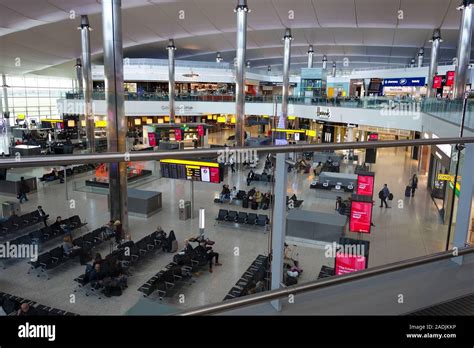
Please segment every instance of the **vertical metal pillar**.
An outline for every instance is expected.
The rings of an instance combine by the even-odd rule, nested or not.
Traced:
[[[422,67],[423,66],[424,56],[424,49],[423,47],[419,49],[418,58],[418,67]]]
[[[292,39],[291,30],[292,29],[286,28],[285,33],[283,38],[284,44],[283,76],[282,97],[282,107],[281,105],[282,110],[281,119],[279,122],[279,128],[287,128],[288,107],[289,91],[289,80],[290,70],[291,48],[291,43]]]
[[[76,79],[77,87],[76,92],[79,96],[80,98],[83,94],[83,82],[82,67],[82,63],[81,58],[77,58],[76,61],[75,67],[76,73]]]
[[[415,67],[415,58],[412,58],[410,62],[410,67],[413,68]]]
[[[310,45],[307,53],[308,55],[308,68],[313,68],[313,60],[314,52],[313,45]]]
[[[332,69],[331,73],[332,77],[336,77],[336,61],[333,61],[332,65]]]
[[[244,130],[245,114],[245,73],[246,53],[247,19],[247,15],[250,11],[247,5],[247,0],[238,0],[238,4],[234,11],[237,13],[237,45],[236,68],[236,89],[235,93],[236,97],[236,123],[235,127],[236,133],[235,138],[237,147],[243,147],[245,143],[245,134]]]
[[[123,65],[122,29],[121,18],[121,0],[102,0],[102,13],[104,48],[104,68],[106,97],[108,140],[108,152],[126,152],[126,137],[127,127],[124,106]],[[124,232],[128,232],[128,208],[127,185],[127,162],[121,162],[119,163],[110,163],[109,168],[109,178],[111,219],[120,219]]]
[[[174,44],[174,40],[170,39],[167,47],[168,53],[169,82],[169,123],[175,123],[175,54],[176,48]]]
[[[8,115],[9,117],[9,108],[8,91],[8,87],[5,74],[2,74],[2,78],[3,98],[3,115],[1,116]],[[10,132],[10,128],[11,130],[10,123],[10,117],[6,118],[5,119],[7,130],[7,136]]]
[[[474,0],[463,0],[461,5],[457,8],[462,11],[462,16],[460,25],[457,55],[457,65],[455,69],[455,77],[453,94],[453,98],[463,98],[466,86],[471,50],[471,44],[473,24],[473,4]]]
[[[87,15],[81,15],[81,24],[80,28],[81,32],[82,54],[82,71],[84,103],[85,106],[84,113],[86,124],[86,131],[87,147],[91,153],[95,152],[95,144],[94,127],[95,129],[93,110],[93,103],[92,96],[93,86],[91,66],[90,28],[88,17]]]
[[[433,33],[433,37],[430,41],[432,44],[430,62],[428,78],[428,82],[427,95],[428,98],[432,97],[436,97],[436,93],[433,90],[433,79],[437,72],[438,63],[438,59],[440,44],[442,42],[440,29],[435,29]]]
[[[462,179],[457,211],[453,245],[454,246],[459,248],[464,247],[468,237],[468,232],[470,223],[472,202],[474,191],[474,177],[472,174],[472,170],[474,167],[474,144],[466,144],[466,147],[464,151],[464,156],[462,172]]]
[[[271,271],[271,290],[279,289],[283,280],[284,242],[285,244],[286,228],[286,217],[287,213],[286,200],[287,176],[286,161],[286,154],[282,153],[278,153],[276,156],[275,172],[274,195],[275,199],[273,208],[272,221],[271,248],[272,252]],[[270,303],[277,311],[281,311],[281,304],[280,300],[275,300]]]
[[[322,61],[322,68],[323,70],[327,70],[327,57],[328,56],[324,55]]]

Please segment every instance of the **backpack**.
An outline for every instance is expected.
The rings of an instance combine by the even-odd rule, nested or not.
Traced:
[[[383,190],[380,190],[378,194],[378,197],[381,199],[385,198],[384,197]]]

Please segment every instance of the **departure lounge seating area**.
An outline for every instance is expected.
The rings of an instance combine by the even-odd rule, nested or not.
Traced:
[[[252,263],[237,282],[228,293],[225,297],[223,301],[227,300],[248,295],[254,293],[256,293],[268,290],[270,281],[269,256],[259,255]]]
[[[0,308],[9,316],[77,316],[78,314],[73,313],[40,304],[31,300],[20,297],[2,292],[0,292]]]
[[[267,215],[263,214],[257,214],[251,213],[241,212],[230,210],[220,209],[217,217],[216,218],[216,223],[224,222],[236,224],[240,226],[245,226],[243,225],[252,226],[257,226],[262,227],[266,230],[270,220]]]
[[[4,221],[0,221],[0,237],[4,237],[8,235],[13,233],[17,234],[21,234],[27,232],[28,228],[33,226],[41,222],[48,219],[49,215],[45,217],[41,217],[39,211],[35,209],[35,211],[21,215],[21,216],[16,215],[12,215]]]

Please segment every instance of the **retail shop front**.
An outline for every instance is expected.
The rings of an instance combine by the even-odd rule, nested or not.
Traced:
[[[447,201],[447,189],[449,182],[451,162],[451,155],[452,149],[451,145],[432,145],[431,148],[428,176],[428,188],[431,192],[431,196],[441,216],[446,223],[446,212],[448,211],[446,203]],[[436,135],[432,136],[436,138]]]
[[[425,88],[426,81],[425,77],[410,77],[406,78],[388,78],[383,80],[383,95],[390,97],[414,97],[418,98],[426,94],[426,86]]]

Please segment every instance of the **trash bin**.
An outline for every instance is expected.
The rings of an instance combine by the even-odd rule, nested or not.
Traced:
[[[179,220],[186,220],[191,218],[191,202],[189,201],[185,201],[184,203],[184,207],[180,207],[179,210]]]
[[[14,202],[8,201],[2,203],[2,216],[3,218],[7,218],[11,216],[14,211],[19,217],[21,214],[21,207],[19,203],[18,202]]]

